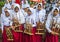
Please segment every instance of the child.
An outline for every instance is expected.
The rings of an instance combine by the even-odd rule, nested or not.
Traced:
[[[26,18],[25,22],[26,20],[25,24],[27,24],[31,27],[30,28],[27,26],[26,29],[28,27],[30,29],[27,30],[29,31],[28,33],[29,37],[28,35],[27,40],[25,37],[26,41],[24,42],[30,42],[28,41],[32,42],[36,42],[35,34],[36,30],[36,20],[34,14],[33,15],[32,10],[28,9],[27,13],[28,15],[27,14]],[[34,16],[34,17],[33,18],[33,16]],[[29,38],[29,39],[28,40],[28,38]]]
[[[9,40],[7,39],[9,39],[7,35],[8,35],[10,34],[6,34],[10,28],[10,27],[12,24],[10,23],[12,23],[11,19],[10,12],[11,11],[7,10],[6,9],[5,14],[1,14],[1,18],[2,24],[3,28],[2,26],[3,34],[2,33],[3,37],[3,42],[9,42]],[[11,32],[10,30],[11,34],[13,33]]]
[[[56,8],[52,10],[54,11],[52,13],[48,15],[46,23],[46,28],[47,32],[46,33],[46,37],[45,42],[58,42],[58,37],[59,33],[57,32],[59,28],[59,26],[58,28],[56,24],[58,24],[60,20],[59,17],[60,19],[59,14],[59,10],[60,9]],[[54,29],[55,29],[55,30],[54,31]]]
[[[14,36],[14,42],[20,42],[18,41],[22,42],[23,40],[23,32],[24,28],[25,18],[23,14],[22,14],[20,10],[20,7],[17,3],[14,7],[14,10],[12,14],[12,18],[16,18],[18,21],[20,25],[19,28],[20,26],[20,31],[23,31],[21,32],[14,32],[16,31],[13,32]]]
[[[37,10],[36,10],[36,22],[37,22],[37,28],[36,31],[37,31],[38,27],[42,28],[42,29],[44,29],[43,25],[44,26],[45,23],[45,19],[46,17],[45,16],[46,15],[46,12],[45,9],[42,8],[42,3],[39,3],[37,7]],[[42,42],[42,38],[43,36],[42,36],[43,34],[39,34],[39,33],[41,33],[42,31],[40,30],[41,32],[38,33],[38,34],[36,34],[36,40],[37,42]],[[38,26],[40,24],[40,26]],[[41,26],[42,26],[42,27]],[[44,31],[44,30],[43,31]]]

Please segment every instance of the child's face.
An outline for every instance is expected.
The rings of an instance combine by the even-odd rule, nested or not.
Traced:
[[[14,10],[16,11],[14,12],[18,12],[19,10],[19,8],[17,6]]]
[[[38,5],[38,10],[41,10],[41,5]]]
[[[5,15],[6,17],[10,16],[9,12],[7,11],[5,11]]]
[[[58,13],[58,11],[56,10],[54,10],[53,14],[55,17]]]
[[[28,8],[24,8],[24,11],[27,12],[28,10]]]
[[[31,15],[33,13],[31,11],[27,11],[28,15]]]

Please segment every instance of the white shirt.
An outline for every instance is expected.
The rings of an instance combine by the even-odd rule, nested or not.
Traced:
[[[36,18],[37,22],[40,21],[42,23],[44,23],[46,16],[45,18],[46,12],[43,8],[42,10],[38,11],[36,11]]]
[[[25,18],[21,11],[17,12],[18,13],[14,12],[12,14],[12,18],[14,18],[18,19],[19,23],[21,24],[25,23]]]
[[[12,24],[12,20],[11,22],[12,18],[10,17],[11,16],[7,17],[3,14],[1,14],[1,28],[3,32],[4,25],[5,26],[11,26]]]
[[[8,26],[10,26],[11,22],[11,17],[10,16],[8,17],[4,16],[6,15],[1,15],[1,17],[3,25]]]
[[[21,11],[25,18],[26,18],[27,14],[28,16],[27,12],[26,12],[22,9]]]
[[[32,24],[32,27],[35,27],[36,25],[36,20],[34,14],[31,14],[29,17],[27,14],[26,21],[27,23]]]
[[[50,25],[54,22],[52,22],[53,20],[54,18],[54,20],[57,24],[60,23],[60,18],[59,14],[54,17],[53,18],[53,14],[49,14],[47,18],[46,25],[46,30],[47,28],[48,32],[51,32],[51,29],[52,25]]]

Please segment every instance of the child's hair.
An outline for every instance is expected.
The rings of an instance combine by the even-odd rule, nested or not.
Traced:
[[[56,9],[55,8],[54,13],[55,11],[58,12],[58,9]]]
[[[42,5],[40,4],[39,4],[38,7]]]
[[[18,8],[19,9],[16,5],[15,9]]]
[[[10,16],[9,10],[8,12],[6,9],[5,14],[5,16],[8,17]]]

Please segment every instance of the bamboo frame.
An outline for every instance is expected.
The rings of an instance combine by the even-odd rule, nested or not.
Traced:
[[[34,35],[32,32],[32,24],[28,24],[30,23],[26,24],[28,23],[24,24],[26,25],[26,27],[24,31],[24,33],[25,33],[29,35]]]
[[[7,37],[7,40],[12,41],[13,41],[13,35],[10,29],[10,26],[9,28],[5,28]]]
[[[44,35],[45,30],[44,26],[45,28],[44,24],[42,25],[40,21],[37,25],[36,33],[34,34],[43,35]]]

